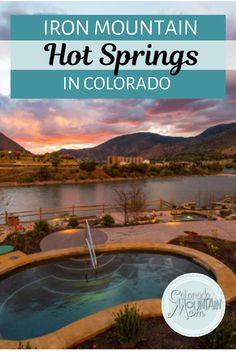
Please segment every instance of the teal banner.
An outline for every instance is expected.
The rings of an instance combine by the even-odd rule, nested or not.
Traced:
[[[11,20],[11,38],[12,42],[11,55],[11,98],[131,98],[225,98],[225,56],[226,22],[225,15],[81,15],[12,15]]]
[[[226,40],[226,20],[225,15],[11,15],[11,40],[73,40],[132,40],[136,41],[145,40]]]
[[[213,71],[208,71],[204,70],[192,71],[188,70],[182,71],[176,76],[171,76],[169,71],[121,71],[119,76],[115,77],[112,71],[69,71],[55,70],[51,71],[47,70],[11,70],[11,98],[29,98],[33,99],[38,98],[55,98],[70,99],[80,98],[87,99],[104,98],[131,99],[148,98],[152,99],[167,98],[225,98],[225,70]]]

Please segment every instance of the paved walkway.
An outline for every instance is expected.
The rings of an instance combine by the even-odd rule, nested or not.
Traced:
[[[202,236],[210,236],[236,242],[236,221],[219,220],[219,219],[215,221],[175,222],[171,222],[124,227],[118,227],[99,229],[93,229],[92,233],[95,244],[129,242],[129,243],[136,242],[150,242],[167,243],[178,236],[185,235],[184,231],[193,231]],[[79,246],[83,246],[85,243],[86,230],[79,230],[65,230],[51,234],[44,238],[41,243],[41,247],[42,251],[45,251],[53,249],[59,249]],[[0,242],[5,238],[2,234],[2,239]]]
[[[200,235],[218,237],[225,240],[236,241],[236,221],[216,220],[218,221],[207,221],[185,222],[174,222],[155,224],[151,224],[129,227],[121,227],[108,229],[104,229],[108,236],[108,243],[129,242],[156,242],[165,243],[179,236],[184,235],[184,231],[192,231],[196,232]]]
[[[53,233],[49,234],[49,235],[42,239],[41,244],[40,242],[40,247],[42,251],[47,251],[55,249],[71,248],[75,247],[84,246],[85,244],[85,239],[87,236],[86,230],[70,229],[66,230],[60,231]],[[93,230],[93,240],[94,244],[102,244],[106,242],[108,237],[107,238],[107,234],[99,229],[95,229],[97,230]]]
[[[92,229],[92,235],[95,244],[110,243],[114,243],[151,242],[166,243],[179,236],[185,235],[184,231],[193,231],[202,236],[210,236],[232,241],[236,241],[236,221],[216,220],[218,221],[206,221],[184,222],[175,222],[141,225],[137,226],[121,227],[98,229]],[[85,243],[85,237],[86,233],[85,230],[65,230],[51,234],[42,240],[41,245],[41,249],[44,251],[52,249],[57,249],[70,247],[83,246]]]

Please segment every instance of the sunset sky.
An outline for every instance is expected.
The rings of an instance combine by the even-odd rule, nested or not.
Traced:
[[[193,136],[212,125],[236,121],[236,76],[234,71],[227,71],[227,99],[175,100],[153,100],[149,99],[137,100],[111,100],[106,99],[80,100],[13,100],[9,99],[10,83],[10,49],[9,34],[10,14],[56,13],[61,14],[91,14],[95,13],[106,14],[119,14],[123,13],[142,14],[177,14],[181,13],[194,14],[227,14],[227,39],[236,41],[236,4],[231,2],[218,3],[214,2],[194,3],[148,3],[122,3],[110,2],[102,6],[98,3],[40,2],[19,2],[0,2],[0,131],[22,145],[28,150],[37,153],[56,150],[62,148],[79,148],[90,147],[101,143],[115,136],[143,131],[157,132],[164,135],[185,136]]]

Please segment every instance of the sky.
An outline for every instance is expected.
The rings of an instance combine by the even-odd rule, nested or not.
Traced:
[[[224,123],[236,122],[236,71],[227,71],[227,99],[187,99],[177,100],[171,99],[153,100],[149,99],[129,100],[110,99],[70,100],[15,100],[9,98],[10,86],[10,52],[9,29],[11,14],[40,14],[44,13],[73,14],[119,14],[123,13],[144,14],[227,14],[227,40],[236,40],[236,3],[230,2],[187,2],[127,3],[108,2],[103,6],[97,2],[24,2],[20,1],[14,2],[8,2],[0,1],[0,131],[34,153],[40,153],[49,152],[63,148],[83,148],[95,146],[118,135],[129,134],[142,131],[159,133],[163,135],[182,136],[194,136],[211,126]]]

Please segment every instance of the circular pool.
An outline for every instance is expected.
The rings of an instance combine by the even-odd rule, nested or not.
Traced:
[[[207,275],[214,278],[213,273],[188,258],[177,255],[165,253],[132,252],[99,254],[97,272],[92,267],[88,256],[65,258],[23,269],[11,274],[0,282],[0,339],[20,340],[37,337],[52,332],[73,322],[104,309],[122,303],[136,300],[161,298],[165,288],[173,279],[180,275],[193,272]]]

